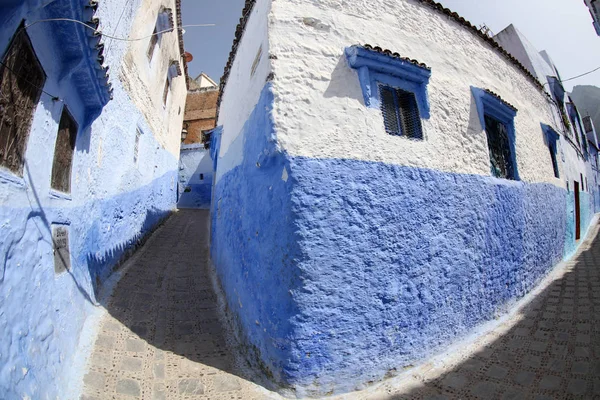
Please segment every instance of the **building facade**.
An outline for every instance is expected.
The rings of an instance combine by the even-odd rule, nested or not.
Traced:
[[[216,125],[217,101],[219,93],[217,84],[205,73],[201,73],[197,78],[189,80],[189,85],[184,118],[184,128],[187,136],[182,143],[181,150],[179,178],[179,189],[178,208],[195,208],[206,209],[210,208],[213,178],[212,158],[204,145],[207,139],[206,134],[214,129]]]
[[[600,2],[597,1],[599,0],[584,0],[585,3],[589,10],[593,20],[593,25],[596,32],[600,37]]]
[[[279,387],[294,389],[296,394],[317,396],[353,390],[401,372],[468,334],[530,291],[554,266],[573,253],[587,229],[594,211],[586,176],[587,164],[577,112],[568,106],[568,99],[557,83],[549,93],[533,68],[461,17],[431,0],[397,1],[391,9],[386,2],[319,2],[248,0],[221,84],[217,124],[210,143],[216,166],[213,189],[211,255],[250,361]]]
[[[175,207],[179,151],[186,87],[178,0],[144,0],[125,4],[116,0],[28,0],[3,2],[0,6],[0,203],[0,255],[3,261],[0,271],[0,331],[4,339],[0,343],[0,393],[7,398],[69,398],[67,391],[79,380],[75,353],[86,317],[98,304],[98,291],[114,269]],[[121,40],[105,38],[103,31]]]

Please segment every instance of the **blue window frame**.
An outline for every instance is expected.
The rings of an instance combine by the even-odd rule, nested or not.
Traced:
[[[559,138],[559,134],[551,127],[545,124],[541,124],[543,132],[544,132],[546,140],[549,150],[550,154],[555,177],[560,178],[558,163],[557,158],[557,145]]]
[[[486,133],[490,158],[490,168],[491,172],[494,177],[515,180],[519,180],[516,160],[514,119],[517,113],[517,109],[504,101],[497,95],[490,91],[474,87],[470,87],[476,104],[479,117],[482,127]]]
[[[406,58],[402,58],[399,54],[366,45],[348,47],[345,52],[349,66],[357,71],[366,107],[377,108],[382,111],[386,131],[392,135],[400,135],[415,139],[423,139],[423,133],[421,119],[430,119],[430,108],[428,100],[427,87],[432,71],[425,65]]]

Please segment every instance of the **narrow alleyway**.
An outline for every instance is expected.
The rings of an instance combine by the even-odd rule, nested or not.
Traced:
[[[103,319],[84,381],[84,399],[119,399],[123,398],[162,399],[192,398],[197,399],[264,399],[265,390],[237,376],[241,375],[234,365],[234,359],[228,348],[217,313],[217,302],[208,272],[208,210],[180,210],[147,242],[117,285],[107,307],[108,313]]]
[[[224,331],[219,321],[217,303],[208,272],[208,211],[181,210],[177,213],[148,242],[118,284],[108,305],[84,381],[84,399],[113,399],[130,398],[153,399],[260,399],[280,397],[251,382],[235,365],[232,351],[226,344]],[[553,279],[521,310],[497,325],[494,330],[486,333],[452,353],[408,371],[401,376],[373,386],[366,390],[338,397],[347,399],[585,399],[600,397],[600,241],[596,226],[574,259],[553,273]]]

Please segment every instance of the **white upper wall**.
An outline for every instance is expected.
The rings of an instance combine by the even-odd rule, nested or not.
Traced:
[[[172,9],[175,27],[171,32],[161,33],[152,58],[150,61],[147,54],[151,38],[131,42],[120,69],[119,74],[125,88],[135,105],[139,108],[159,143],[178,159],[179,155],[181,134],[187,90],[183,68],[183,61],[180,51],[177,29],[176,6],[175,0],[142,0],[134,20],[131,30],[130,38],[137,38],[149,36],[153,33],[159,13],[162,7]],[[162,102],[169,65],[174,61],[179,61],[183,75],[173,78],[165,106]]]
[[[217,180],[226,172],[240,163],[242,159],[243,139],[240,135],[245,124],[255,107],[271,70],[269,59],[268,17],[271,7],[271,0],[257,0],[253,8],[237,51],[222,97],[217,125],[223,126],[220,151],[220,159],[227,155],[227,159],[218,162]],[[252,74],[252,67],[260,52],[260,56],[254,74]]]
[[[516,120],[516,157],[520,179],[531,182],[548,182],[565,186],[554,175],[550,155],[540,124],[554,125],[547,97],[521,70],[471,31],[444,15],[423,4],[412,1],[390,1],[381,0],[345,2],[340,0],[324,0],[316,1],[289,0],[273,2],[270,33],[275,99],[274,116],[279,143],[290,155],[320,158],[345,158],[435,169],[449,172],[491,175],[486,135],[479,121],[470,86],[492,90],[518,109]],[[425,140],[419,141],[390,135],[385,132],[381,111],[365,107],[357,73],[348,67],[344,54],[345,47],[366,43],[388,49],[432,67],[432,75],[428,87],[431,118],[422,122]]]
[[[207,75],[205,73],[201,73],[195,80],[199,88],[218,88],[218,86],[216,82]]]

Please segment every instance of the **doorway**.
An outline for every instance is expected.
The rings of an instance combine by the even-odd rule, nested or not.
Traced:
[[[575,205],[575,240],[579,240],[581,236],[581,226],[580,203],[580,195],[579,182],[575,181],[574,183]]]

